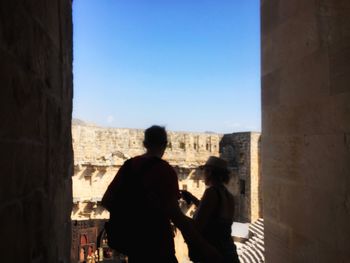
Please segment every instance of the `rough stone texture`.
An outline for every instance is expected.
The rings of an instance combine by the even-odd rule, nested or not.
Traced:
[[[31,1],[0,1],[0,84],[1,88],[0,105],[0,163],[1,173],[0,196],[0,252],[2,262],[69,262],[70,243],[71,179],[73,165],[71,138],[72,78],[72,34],[71,1],[66,0],[50,1],[43,0]]]
[[[260,179],[259,161],[260,149],[260,134],[248,132],[223,135],[215,134],[167,131],[169,144],[164,157],[175,169],[178,175],[180,189],[185,189],[194,194],[197,198],[201,198],[205,189],[203,178],[198,166],[203,165],[210,155],[220,156],[229,162],[233,178],[228,186],[229,190],[234,194],[236,202],[236,221],[249,222],[258,218],[262,213],[260,188],[258,188]],[[143,142],[144,130],[109,128],[104,128],[75,121],[72,127],[73,142],[75,165],[73,180],[73,208],[71,218],[73,222],[89,221],[100,222],[109,218],[109,213],[100,206],[100,201],[106,189],[125,160],[131,157],[145,153],[142,142]],[[182,262],[187,262],[187,247],[179,231],[175,238],[177,258]],[[193,216],[194,206],[189,207],[182,205],[183,211],[189,216]],[[240,194],[239,179],[246,181],[245,194]],[[74,243],[72,249],[72,259],[76,259],[78,245]],[[73,224],[73,232],[81,232]],[[76,235],[74,240],[80,240]]]
[[[249,203],[250,209],[250,222],[254,222],[263,217],[263,195],[262,190],[261,163],[261,147],[260,149],[261,141],[261,133],[250,133],[250,175],[249,173],[250,182],[249,189],[250,187],[250,199]]]
[[[236,217],[237,221],[249,222],[254,221],[261,216],[260,208],[261,204],[261,195],[258,187],[260,178],[259,163],[259,156],[260,134],[251,132],[227,134],[228,135],[168,131],[169,146],[166,151],[164,157],[176,170],[179,178],[179,189],[187,189],[200,199],[205,189],[205,185],[197,166],[203,165],[210,155],[220,156],[229,162],[233,179],[228,186],[229,190],[235,195],[237,202]],[[89,125],[73,124],[72,129],[75,166],[73,180],[73,200],[74,204],[72,216],[72,220],[101,219],[108,218],[108,213],[98,205],[107,187],[125,160],[131,157],[145,153],[143,145],[144,130],[131,129],[106,128]],[[239,179],[246,181],[245,194],[239,194]],[[91,211],[88,207],[90,202],[98,204]]]
[[[82,247],[87,254],[88,251],[88,247],[92,245],[93,249],[96,249],[100,245],[102,245],[105,234],[104,229],[104,225],[107,220],[73,220],[72,223],[72,236],[71,259],[71,263],[79,262],[80,250]],[[83,246],[81,243],[82,240],[87,242]]]
[[[75,167],[73,179],[73,200],[74,204],[72,218],[73,220],[96,219],[103,219],[108,218],[108,213],[98,206],[91,210],[87,208],[89,201],[96,203],[100,201],[107,187],[125,160],[131,157],[145,153],[143,143],[144,131],[135,129],[104,128],[91,125],[73,125],[72,128]],[[208,157],[212,155],[219,156],[219,141],[222,136],[218,134],[210,134],[175,132],[168,131],[168,137],[169,145],[165,153],[164,158],[177,170],[180,181],[185,181],[179,186],[188,185],[188,190],[194,190],[194,194],[200,197],[205,188],[204,183],[197,180],[195,184],[192,180],[186,180],[190,174],[194,174],[198,166],[204,164]]]
[[[79,125],[75,123],[72,128],[75,164],[79,164],[83,165],[87,164],[104,166],[109,165],[113,165],[120,166],[126,159],[136,155],[143,154],[145,150],[143,144],[144,130],[133,129],[111,128],[100,127],[88,124]],[[168,138],[169,144],[164,156],[172,165],[177,165],[183,167],[195,167],[207,160],[208,156],[213,155],[219,156],[219,142],[222,136],[218,134],[181,132],[176,132],[168,131]]]
[[[330,0],[310,1],[294,0],[290,1],[272,0],[261,1],[262,26],[262,162],[264,197],[265,240],[266,262],[348,262],[350,257],[349,247],[350,239],[349,211],[350,173],[350,152],[349,143],[350,119],[350,2],[345,0]]]
[[[98,206],[91,210],[86,208],[89,202],[99,203],[107,187],[125,160],[131,157],[145,153],[143,143],[144,131],[135,129],[105,128],[92,125],[79,125],[73,124],[72,129],[75,166],[73,180],[73,201],[75,204],[73,208],[72,220],[97,219],[103,219],[108,218],[108,213]],[[219,141],[222,136],[218,134],[192,133],[176,132],[168,131],[168,138],[169,144],[164,157],[177,171],[179,178],[181,190],[186,187],[188,190],[193,191],[196,196],[201,197],[205,187],[202,180],[191,180],[195,175],[198,166],[204,164],[210,155],[219,156]]]
[[[228,187],[234,195],[236,203],[235,210],[235,215],[236,221],[243,222],[253,222],[262,216],[262,194],[260,184],[261,180],[260,167],[260,133],[252,132],[245,132],[241,133],[225,134],[220,143],[220,156],[228,161],[232,175],[232,179],[229,184]]]

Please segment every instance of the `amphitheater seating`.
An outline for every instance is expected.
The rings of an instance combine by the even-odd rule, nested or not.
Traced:
[[[264,222],[262,218],[260,218],[255,222],[249,225],[250,238],[243,244],[239,246],[237,246],[237,250],[239,257],[241,263],[261,263],[265,262],[264,253]]]

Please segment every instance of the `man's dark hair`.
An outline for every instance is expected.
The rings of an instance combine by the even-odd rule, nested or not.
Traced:
[[[157,147],[161,146],[165,146],[167,143],[167,134],[165,128],[160,126],[154,125],[149,128],[145,130],[144,145],[147,148]]]

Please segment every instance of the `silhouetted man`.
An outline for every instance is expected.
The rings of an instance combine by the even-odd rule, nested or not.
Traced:
[[[194,227],[192,220],[184,215],[179,208],[178,201],[180,197],[176,172],[166,161],[161,159],[165,151],[167,144],[167,135],[165,129],[159,126],[152,126],[145,131],[144,145],[147,151],[144,155],[138,156],[126,161],[120,169],[112,182],[109,186],[102,200],[102,204],[111,214],[119,224],[118,231],[115,231],[113,235],[118,235],[123,236],[123,240],[118,243],[117,247],[122,247],[129,258],[129,263],[148,262],[176,263],[175,251],[173,238],[174,236],[171,221],[179,228],[188,243],[204,252],[209,261],[214,262],[219,262],[220,256],[216,250],[205,242],[198,233]],[[121,233],[127,229],[127,233]],[[122,225],[129,226],[123,228]]]

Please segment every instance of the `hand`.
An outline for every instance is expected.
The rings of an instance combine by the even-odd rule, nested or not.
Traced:
[[[181,190],[180,192],[182,199],[184,199],[188,205],[193,201],[193,195],[189,192],[185,190]]]

